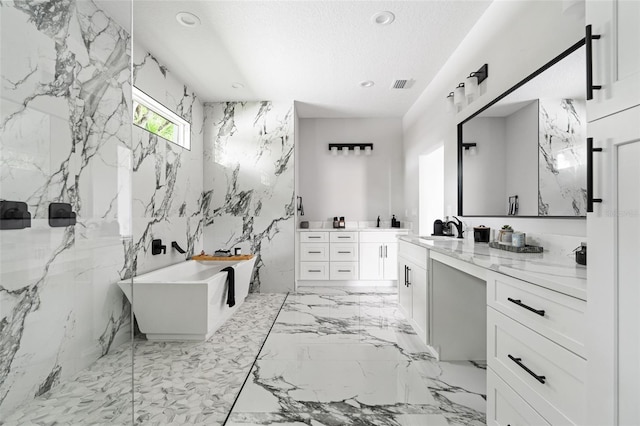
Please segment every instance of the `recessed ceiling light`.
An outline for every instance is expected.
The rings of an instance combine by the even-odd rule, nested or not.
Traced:
[[[383,11],[377,13],[373,15],[372,20],[375,24],[382,25],[388,25],[394,22],[395,18],[395,16],[392,12],[388,11]]]
[[[231,84],[232,88],[236,89],[240,89],[244,88],[244,85],[238,82],[235,82]]]
[[[368,81],[364,81],[360,82],[360,86],[365,88],[369,88],[373,86],[374,86],[375,83],[373,81],[369,80],[366,80]]]
[[[176,14],[176,20],[182,25],[188,27],[195,27],[199,25],[201,21],[200,20],[198,16],[189,12],[180,12]]]

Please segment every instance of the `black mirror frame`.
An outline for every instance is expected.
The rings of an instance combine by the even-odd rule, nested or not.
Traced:
[[[586,216],[517,216],[471,215],[463,215],[463,137],[462,128],[463,124],[475,117],[501,100],[566,57],[580,48],[585,45],[585,37],[570,47],[509,89],[497,97],[470,116],[465,119],[457,125],[457,149],[458,171],[458,207],[457,212],[458,216],[469,217],[504,217],[527,218],[534,218],[585,219]]]

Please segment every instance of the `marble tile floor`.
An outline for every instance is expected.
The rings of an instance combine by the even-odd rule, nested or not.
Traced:
[[[395,289],[371,289],[303,288],[296,294],[288,297],[234,406],[227,425],[241,426],[278,424],[283,425],[485,425],[486,397],[486,364],[470,362],[438,362],[431,355],[399,311]]]
[[[137,425],[181,425],[185,424],[218,425],[223,424],[285,299],[286,294],[250,294],[234,315],[206,342],[151,342],[138,339],[134,345],[134,400],[135,414],[131,412],[131,379],[132,357],[129,345],[123,345],[68,381],[22,407],[0,423],[4,425],[130,425],[133,417]]]

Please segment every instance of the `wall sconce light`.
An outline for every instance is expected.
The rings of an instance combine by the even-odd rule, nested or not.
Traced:
[[[337,156],[339,149],[345,157],[348,155],[349,151],[354,151],[354,155],[359,155],[363,149],[366,155],[371,155],[373,147],[373,143],[329,143],[328,147],[333,156]]]
[[[465,84],[461,83],[455,88],[454,93],[454,105],[461,107],[465,100],[465,88],[464,90]]]
[[[464,150],[464,154],[473,156],[477,154],[477,143],[462,143],[462,146]]]
[[[488,64],[484,64],[478,71],[470,73],[469,77],[467,77],[465,84],[465,93],[466,97],[470,98],[478,94],[479,84],[483,81],[488,77]]]
[[[454,101],[454,92],[450,92],[446,99],[447,103],[447,111],[449,112],[453,112],[455,108]]]

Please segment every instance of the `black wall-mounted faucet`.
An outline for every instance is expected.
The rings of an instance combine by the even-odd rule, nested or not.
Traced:
[[[173,241],[171,245],[172,247],[173,248],[181,254],[187,253],[185,251],[180,247],[176,241]]]
[[[156,239],[152,240],[152,255],[166,254],[166,245],[162,245],[162,240],[160,239]]]

